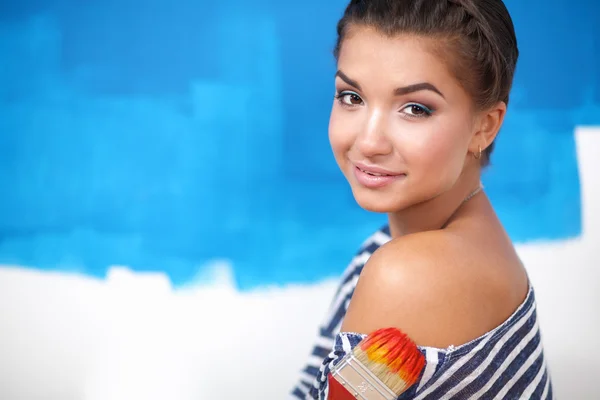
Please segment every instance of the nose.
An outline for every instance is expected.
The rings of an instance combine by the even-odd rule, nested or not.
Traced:
[[[385,155],[389,154],[393,151],[393,147],[385,131],[387,128],[385,114],[380,110],[375,109],[369,113],[369,115],[365,125],[358,136],[355,143],[356,148],[364,157],[374,157],[380,155]]]

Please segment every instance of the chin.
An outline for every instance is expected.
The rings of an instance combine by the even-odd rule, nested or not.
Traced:
[[[366,189],[357,189],[353,188],[352,190],[355,200],[360,207],[367,211],[378,213],[390,213],[399,211],[409,206],[404,202],[398,198],[397,194],[389,193],[382,191],[373,191]]]

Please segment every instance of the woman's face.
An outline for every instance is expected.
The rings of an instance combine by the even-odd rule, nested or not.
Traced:
[[[329,134],[331,144],[337,163],[349,182],[357,202],[365,209],[377,212],[395,212],[432,198],[452,188],[467,164],[468,148],[473,136],[475,120],[471,99],[444,63],[429,50],[434,43],[430,39],[409,35],[387,37],[371,28],[354,26],[344,40],[338,58],[338,71],[335,78],[336,96],[330,117]]]

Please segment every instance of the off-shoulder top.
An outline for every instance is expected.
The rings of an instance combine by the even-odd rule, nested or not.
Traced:
[[[442,349],[418,346],[425,358],[426,364],[417,383],[400,396],[397,400],[482,399],[518,399],[549,400],[553,398],[551,380],[545,358],[537,316],[534,291],[531,283],[526,298],[514,313],[498,327],[467,343]],[[384,227],[366,240],[344,273],[328,313],[319,330],[314,347],[306,365],[301,372],[298,383],[291,393],[291,399],[327,399],[327,376],[330,370],[366,336],[350,332],[340,332],[340,327],[363,267],[372,253],[378,248],[391,239],[388,227]]]

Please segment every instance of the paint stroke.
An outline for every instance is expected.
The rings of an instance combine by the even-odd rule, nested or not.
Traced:
[[[208,261],[221,258],[232,262],[236,284],[242,289],[293,282],[312,282],[339,274],[363,239],[385,222],[383,216],[367,214],[357,207],[331,156],[326,131],[333,84],[332,28],[346,2],[329,2],[315,21],[307,4],[280,7],[268,1],[251,7],[240,3],[233,14],[228,6],[211,6],[204,2],[173,6],[164,0],[155,0],[152,7],[142,7],[139,0],[90,4],[70,0],[42,7],[33,1],[9,2],[0,19],[0,120],[0,183],[5,190],[0,202],[0,262],[104,278],[110,265],[126,265],[137,271],[164,271],[176,287],[191,282]],[[498,140],[492,167],[484,176],[486,188],[510,234],[518,243],[562,240],[579,236],[582,228],[580,188],[574,132],[579,125],[600,125],[600,56],[592,38],[600,32],[592,17],[600,14],[600,4],[569,3],[565,0],[540,7],[541,1],[507,3],[513,13],[522,53],[507,120]],[[529,15],[542,8],[546,19],[531,19]],[[556,46],[572,36],[582,39],[564,46]]]

